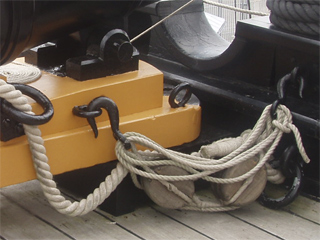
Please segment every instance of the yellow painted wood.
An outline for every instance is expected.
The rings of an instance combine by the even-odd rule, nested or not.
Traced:
[[[120,117],[122,116],[156,108],[161,107],[162,103],[163,89],[163,76],[161,72],[152,66],[144,62],[140,62],[139,67],[139,71],[130,72],[118,75],[80,82],[68,77],[60,77],[44,72],[40,80],[30,84],[44,93],[50,100],[55,108],[54,116],[48,124],[41,126],[42,134],[51,134],[55,132],[60,132],[88,125],[87,120],[82,118],[77,117],[72,114],[72,108],[75,106],[86,105],[95,98],[101,96],[105,96],[110,98],[118,105]],[[33,104],[33,110],[38,114],[42,112],[41,107],[37,104]],[[103,118],[97,118],[98,123]]]
[[[85,119],[77,117],[72,114],[72,108],[76,105],[88,104],[93,99],[102,95],[106,96],[115,101],[118,106],[120,115],[120,130],[124,133],[130,131],[138,132],[147,136],[165,147],[170,147],[194,140],[200,134],[200,126],[201,110],[199,106],[187,106],[183,108],[174,109],[170,108],[167,97],[163,97],[163,74],[147,63],[141,62],[139,71],[131,72],[125,74],[82,82],[78,82],[66,77],[57,77],[45,72],[41,79],[31,84],[43,92],[52,101],[55,112],[54,116],[50,122],[39,127],[42,133],[52,173],[57,174],[106,162],[117,159],[114,152],[115,143],[108,119],[108,115],[106,111],[96,119],[99,130],[99,137],[95,139],[92,130]],[[0,143],[0,187],[11,185],[35,179],[35,175],[26,135],[9,141]],[[33,109],[38,113],[42,111],[38,105],[33,103]]]
[[[117,159],[114,152],[115,142],[108,120],[98,123],[99,135],[95,140],[91,127],[87,126],[72,130],[43,136],[52,173],[57,174],[106,162]],[[120,122],[120,130],[124,133],[130,131],[138,132],[147,136],[165,147],[169,147],[179,145],[193,140],[199,135],[200,129],[200,115],[201,110],[199,106],[187,106],[183,108],[175,109],[171,109],[167,103],[167,99],[165,96],[163,107],[143,112],[121,117]],[[35,179],[35,171],[34,171],[28,143],[26,137],[24,136],[1,146],[1,174],[0,183],[2,187]],[[101,116],[107,118],[106,113]]]

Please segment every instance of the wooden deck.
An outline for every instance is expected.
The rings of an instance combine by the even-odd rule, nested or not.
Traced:
[[[100,210],[96,210],[82,217],[67,217],[58,213],[49,206],[41,191],[38,181],[32,181],[3,188],[0,192],[1,221],[0,228],[0,239],[103,239],[119,239],[123,240],[130,239],[169,239],[221,239],[225,240],[234,239],[320,239],[320,203],[301,196],[292,204],[285,209],[276,211],[265,208],[255,202],[251,205],[235,211],[220,213],[204,213],[188,211],[169,210],[153,205],[145,205],[140,207],[134,212],[119,217],[115,217]]]

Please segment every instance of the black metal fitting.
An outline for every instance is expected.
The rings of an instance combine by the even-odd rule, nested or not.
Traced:
[[[95,117],[100,116],[102,111],[101,108],[105,109],[108,113],[112,131],[115,139],[121,141],[124,145],[127,150],[131,148],[131,144],[129,140],[120,132],[119,127],[119,115],[118,108],[115,102],[109,98],[102,96],[103,97],[98,97],[92,100],[88,105],[76,106],[73,109],[73,113],[78,116],[87,118],[87,120],[93,131],[96,139],[98,136],[98,129],[96,124]]]
[[[22,124],[31,125],[41,125],[46,123],[50,121],[53,116],[54,112],[53,106],[49,99],[40,91],[30,86],[21,84],[12,84],[16,89],[21,91],[25,95],[29,96],[39,104],[44,110],[42,114],[38,115],[31,115],[21,111],[17,109],[10,103],[4,99],[1,99],[0,104],[1,102],[1,141],[7,141],[13,138],[23,135],[23,131]]]
[[[278,107],[280,104],[284,104],[286,99],[287,94],[286,94],[288,86],[289,83],[293,83],[291,84],[298,83],[299,85],[299,94],[300,98],[303,98],[303,92],[305,85],[305,80],[301,73],[300,67],[296,67],[290,72],[292,73],[287,74],[281,78],[278,82],[277,86],[278,98],[277,100],[273,102],[271,110],[271,115],[273,119],[275,119],[277,115],[276,116],[276,111]]]
[[[182,83],[178,85],[172,90],[172,91],[169,96],[169,103],[171,107],[171,108],[175,108],[184,107],[185,105],[190,99],[192,95],[191,87],[190,84],[186,83]],[[186,91],[181,101],[177,103],[176,100],[176,98],[178,95],[182,90],[186,90]]]
[[[259,202],[263,205],[269,208],[274,209],[278,209],[288,205],[296,199],[300,192],[302,188],[303,184],[303,179],[304,175],[301,162],[296,159],[297,153],[297,147],[292,145],[285,149],[281,157],[280,162],[281,171],[286,178],[292,180],[291,186],[288,192],[283,196],[279,198],[271,198],[263,191],[259,198]]]
[[[87,54],[83,56],[68,59],[66,62],[66,75],[80,81],[104,77],[106,76],[124,73],[130,71],[138,70],[139,54],[136,48],[133,47],[126,32],[120,29],[114,29],[101,36],[101,32],[93,33],[93,40],[89,44],[87,48]]]

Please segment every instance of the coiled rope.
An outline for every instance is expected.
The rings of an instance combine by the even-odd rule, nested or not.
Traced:
[[[311,161],[306,154],[303,146],[299,131],[292,123],[292,117],[290,112],[285,106],[280,105],[277,110],[277,119],[273,120],[270,116],[270,112],[271,104],[265,108],[253,129],[249,131],[243,143],[235,150],[218,160],[194,155],[185,154],[166,149],[161,146],[150,139],[138,133],[126,133],[125,135],[131,143],[133,150],[126,150],[121,142],[117,141],[115,150],[119,161],[116,167],[95,190],[84,199],[72,202],[66,199],[62,195],[55,182],[51,173],[45,148],[41,133],[37,126],[33,126],[23,125],[25,133],[28,139],[34,167],[39,181],[43,191],[50,204],[59,212],[71,216],[76,216],[83,215],[93,210],[107,198],[116,188],[127,174],[129,170],[134,183],[141,188],[137,175],[152,179],[157,179],[169,189],[185,200],[187,204],[182,209],[205,211],[224,211],[238,208],[232,204],[250,182],[252,178],[268,161],[271,157],[283,134],[293,132],[301,155],[305,162]],[[226,184],[245,181],[243,185],[227,205],[216,202],[204,201],[195,195],[191,197],[187,196],[174,186],[170,181],[196,180],[201,178],[211,182]],[[11,85],[0,79],[0,97],[5,99],[11,103],[18,109],[27,113],[32,114],[32,110],[27,100],[22,94]],[[216,172],[241,163],[251,158],[259,155],[259,160],[255,167],[243,175],[234,178],[224,179],[210,176]],[[151,167],[161,165],[168,165],[181,167],[187,171],[190,175],[176,176],[167,176],[155,174]],[[153,151],[138,151],[136,145],[142,145]]]
[[[34,81],[40,78],[41,77],[41,73],[40,69],[31,65],[14,61],[6,65],[0,66],[0,75],[6,76],[8,84],[9,83],[13,83],[26,84]]]
[[[291,32],[305,34],[314,36],[318,36],[320,33],[320,28],[319,24],[320,16],[320,0],[267,0],[267,7],[271,10],[270,19],[271,23],[280,28],[287,30]]]

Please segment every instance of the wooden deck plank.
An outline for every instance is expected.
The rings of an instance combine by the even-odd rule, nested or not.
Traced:
[[[172,219],[153,209],[148,206],[144,206],[131,213],[117,217],[110,216],[112,219],[126,228],[131,231],[138,234],[145,239],[157,240],[157,239],[161,240],[165,239],[167,240],[186,239],[184,240],[190,239],[194,240],[195,239],[199,240],[206,239],[213,239],[199,232],[198,232],[191,228]]]
[[[257,239],[279,239],[279,238],[246,223],[223,212],[211,213],[190,211],[186,211],[170,210],[155,206],[157,210],[193,228],[217,240],[221,239],[222,240],[226,239],[230,240],[235,239],[235,240],[240,239],[256,240]]]
[[[143,206],[134,212],[119,217],[115,217],[100,210],[88,214],[82,217],[73,218],[65,216],[55,211],[48,203],[44,197],[37,180],[0,189],[1,196],[0,202],[1,210],[0,235],[6,239],[109,239],[169,239],[286,239],[320,239],[319,209],[320,203],[300,196],[295,202],[284,209],[275,211],[263,207],[257,203],[253,203],[248,206],[238,210],[225,213],[203,213],[199,212],[164,209],[154,205],[150,206]]]
[[[298,197],[294,202],[284,208],[284,210],[285,210],[297,215],[314,222],[320,224],[320,203],[316,201],[309,199],[305,197]]]
[[[95,212],[92,212],[84,216],[78,217],[69,217],[59,213],[51,207],[43,195],[40,186],[36,180],[24,183],[7,187],[1,189],[2,194],[8,197],[13,202],[17,202],[23,208],[28,209],[31,213],[40,217],[52,225],[76,239],[104,239],[108,236],[108,239],[140,239],[129,232],[125,230],[120,226],[101,215]],[[41,233],[37,238],[41,237]],[[32,231],[32,228],[27,230]],[[6,201],[5,205],[8,205]]]
[[[16,205],[11,200],[0,194],[0,219],[1,223],[0,228],[0,234],[3,238],[8,239],[70,239],[68,236],[54,228],[36,216]]]
[[[308,198],[301,195],[300,194],[293,202],[287,206],[282,209],[284,210],[291,213],[314,222],[320,224],[320,202]],[[268,185],[269,192],[271,189],[274,198],[279,198],[285,195],[288,191],[287,189],[280,185],[274,185],[270,184],[271,185]]]
[[[255,202],[247,206],[229,213],[231,215],[267,231],[276,235],[284,239],[320,239],[320,225],[314,222],[298,216],[294,214],[289,213],[283,210],[273,210],[266,208],[262,206],[259,203]]]

